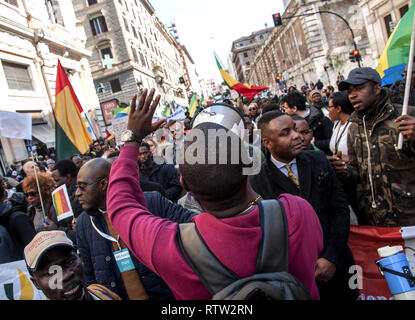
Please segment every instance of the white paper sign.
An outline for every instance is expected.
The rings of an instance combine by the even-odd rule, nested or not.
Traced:
[[[116,118],[112,120],[112,123],[113,131],[115,135],[116,143],[117,145],[122,143],[121,138],[122,133],[127,129],[128,119],[129,118],[128,115],[124,115],[126,116]]]
[[[27,113],[9,112],[0,110],[0,135],[4,137],[10,138],[21,139],[32,140],[32,119],[31,114]]]
[[[0,300],[46,300],[46,298],[42,291],[38,290],[33,284],[30,280],[30,276],[28,271],[24,260],[17,261],[3,264],[0,264]]]

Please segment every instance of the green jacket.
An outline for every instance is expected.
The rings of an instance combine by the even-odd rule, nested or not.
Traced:
[[[381,99],[374,107],[376,112],[369,120],[365,120],[355,112],[351,116],[351,125],[348,132],[348,154],[349,158],[348,169],[340,178],[344,183],[361,183],[363,187],[364,208],[362,212],[370,225],[385,227],[407,226],[415,225],[415,143],[411,142],[404,138],[403,149],[398,151],[394,148],[398,143],[398,137],[397,124],[393,121],[402,114],[402,106],[392,105],[389,98],[390,91],[386,88],[382,88]],[[415,107],[408,106],[408,115],[415,116]]]

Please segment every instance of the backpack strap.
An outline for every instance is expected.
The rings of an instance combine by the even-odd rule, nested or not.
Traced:
[[[180,249],[185,259],[210,293],[213,295],[232,283],[240,279],[240,277],[227,267],[213,254],[204,241],[196,227],[195,223],[180,223],[178,227],[177,237]],[[288,271],[288,231],[285,213],[282,203],[278,200],[264,200],[259,203],[260,222],[262,231],[262,238],[258,253],[255,273],[260,273],[284,271]]]
[[[220,261],[211,251],[207,246],[197,229],[195,223],[182,223],[178,225],[178,230],[177,237],[181,251],[186,260],[192,268],[209,292],[213,295],[218,292],[231,283],[241,279],[236,274],[225,266]]]
[[[264,200],[258,203],[262,233],[262,240],[259,248],[255,273],[281,272],[285,271],[288,272],[288,229],[285,211],[282,203],[278,200]]]

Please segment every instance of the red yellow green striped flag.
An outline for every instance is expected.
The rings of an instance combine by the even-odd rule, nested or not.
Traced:
[[[59,60],[58,61],[55,94],[55,107],[54,111],[55,121],[56,149],[56,154],[57,160],[68,159],[74,154],[83,154],[87,152],[92,141],[92,140],[85,126],[81,113],[83,110],[77,98],[69,80]]]
[[[189,113],[190,117],[193,117],[198,106],[197,95],[198,94],[194,93],[193,94],[190,101],[189,106]]]
[[[234,89],[236,91],[240,94],[250,99],[252,99],[260,92],[268,89],[268,87],[261,87],[251,86],[247,84],[243,84],[231,77],[229,73],[224,69],[217,56],[215,52],[214,54],[216,62],[223,79],[226,84],[230,89]]]
[[[58,221],[59,221],[73,215],[73,213],[65,183],[63,185],[59,187],[52,192],[52,198]]]

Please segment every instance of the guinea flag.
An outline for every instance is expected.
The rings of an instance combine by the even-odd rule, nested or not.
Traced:
[[[391,84],[396,80],[402,80],[402,74],[409,60],[409,54],[412,30],[413,30],[415,4],[412,4],[410,8],[399,21],[389,38],[382,54],[379,59],[377,69],[382,79],[382,86]]]
[[[229,88],[233,89],[239,93],[240,94],[250,99],[252,99],[260,92],[268,89],[268,87],[259,87],[251,86],[247,84],[243,84],[239,82],[229,75],[229,74],[222,66],[215,52],[214,54],[216,62],[217,65],[224,81]]]
[[[59,60],[58,59],[55,94],[55,103],[54,114],[55,118],[56,152],[56,156],[57,160],[68,159],[74,154],[83,154],[87,152],[92,141],[92,140],[84,123],[81,113],[83,110],[77,98],[66,74]]]
[[[59,187],[52,192],[52,199],[55,210],[57,216],[57,220],[60,221],[68,217],[73,216],[73,213],[71,205],[66,186],[64,183],[63,185]]]

